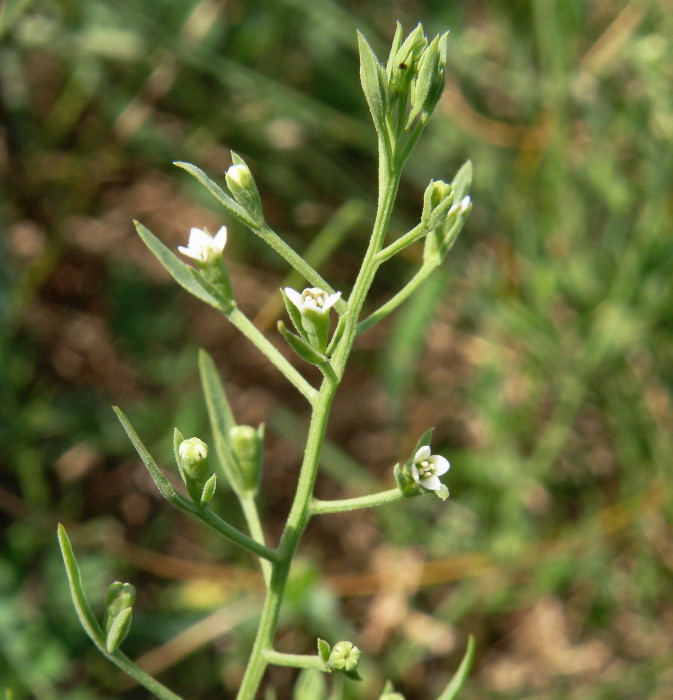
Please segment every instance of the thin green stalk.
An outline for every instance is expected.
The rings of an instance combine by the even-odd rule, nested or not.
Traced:
[[[318,655],[305,655],[281,653],[274,650],[267,650],[264,654],[265,661],[269,664],[288,667],[298,668],[313,669],[321,671],[325,671],[325,663]]]
[[[262,527],[254,494],[250,491],[246,491],[241,496],[239,500],[252,538],[261,545],[266,546],[266,542],[264,532]],[[268,559],[260,558],[260,565],[267,588],[269,588],[272,571],[271,563]]]
[[[437,265],[424,263],[406,285],[387,302],[365,319],[359,322],[358,327],[358,334],[365,331],[389,314],[404,302],[416,291],[432,272]]]
[[[261,238],[292,266],[303,277],[312,285],[332,294],[334,290],[315,269],[311,266],[265,223],[261,226],[252,228],[253,232]],[[342,313],[346,307],[346,303],[342,298],[335,304],[335,308]]]
[[[427,234],[426,225],[422,222],[416,226],[405,234],[383,249],[377,254],[376,258],[379,263],[385,262],[402,250],[423,237]]]
[[[317,394],[317,390],[313,387],[309,383],[270,342],[238,308],[234,308],[227,316],[230,321],[239,331],[259,348],[276,367],[295,387],[309,402],[313,402]]]
[[[309,509],[311,515],[340,513],[365,508],[369,508],[396,502],[405,498],[404,494],[397,488],[396,488],[368,495],[346,499],[338,499],[326,501],[315,498],[311,500]]]

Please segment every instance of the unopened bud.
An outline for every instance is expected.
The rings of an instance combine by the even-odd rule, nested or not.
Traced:
[[[232,152],[232,157],[234,164],[229,168],[225,174],[227,185],[232,195],[236,201],[254,221],[256,223],[262,223],[264,220],[260,196],[250,169],[240,157]]]
[[[333,646],[328,661],[328,666],[335,670],[350,672],[355,670],[358,664],[361,654],[360,650],[352,642],[346,641],[340,641]]]
[[[104,621],[104,627],[106,635],[106,649],[111,653],[116,650],[127,635],[131,624],[132,609],[136,596],[136,589],[130,584],[117,581],[111,584],[108,588],[105,600],[106,607]]]
[[[209,473],[208,447],[205,442],[196,437],[192,437],[181,442],[178,449],[178,453],[182,463],[182,467],[186,476],[196,481],[203,481]]]
[[[247,425],[237,425],[231,428],[229,433],[232,450],[240,467],[245,484],[250,489],[256,489],[259,482],[263,458],[264,425],[262,423],[257,429]]]

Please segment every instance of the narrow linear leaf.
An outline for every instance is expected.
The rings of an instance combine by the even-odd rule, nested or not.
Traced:
[[[246,226],[253,227],[254,225],[241,206],[199,168],[195,165],[184,162],[177,161],[173,164],[186,171],[202,184],[218,201],[223,206],[236,218]]]
[[[470,635],[468,642],[466,651],[460,665],[449,684],[438,698],[437,700],[455,700],[463,686],[473,663],[476,646],[474,636]]]
[[[207,285],[193,268],[179,259],[153,234],[139,222],[135,221],[136,229],[141,239],[178,284],[199,299],[221,311],[226,313],[228,304],[217,296],[213,291],[212,285]]]
[[[112,407],[129,438],[149,472],[155,484],[162,494],[169,502],[174,503],[178,500],[178,494],[168,480],[163,474],[135,431],[131,424],[123,412],[117,406]]]
[[[75,609],[81,624],[86,633],[98,647],[102,647],[104,634],[90,607],[83,589],[80,570],[73,551],[72,546],[64,526],[58,523],[58,539],[70,587],[71,595]]]
[[[362,88],[372,115],[373,120],[378,130],[380,130],[384,121],[385,97],[383,90],[381,75],[382,69],[371,47],[362,34],[357,32],[360,61],[360,75]]]
[[[307,342],[287,329],[283,322],[279,321],[277,325],[278,329],[282,336],[299,357],[312,364],[319,366],[323,365],[328,362],[326,356],[316,350]]]
[[[241,494],[246,488],[236,459],[229,446],[229,435],[236,422],[213,359],[205,350],[200,349],[198,359],[200,376],[216,450],[222,471],[237,494]]]
[[[463,199],[463,197],[469,193],[471,186],[473,174],[473,168],[471,160],[467,160],[461,167],[453,178],[451,185],[455,193],[455,201],[458,202]]]

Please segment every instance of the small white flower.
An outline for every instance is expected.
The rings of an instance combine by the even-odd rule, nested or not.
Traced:
[[[432,455],[430,447],[426,445],[421,447],[415,454],[412,466],[412,474],[415,481],[424,488],[431,491],[438,491],[442,486],[439,476],[443,475],[450,469],[450,462],[442,456],[438,455]]]
[[[306,288],[301,294],[295,290],[288,287],[284,290],[289,299],[300,312],[309,311],[319,312],[320,314],[324,314],[339,300],[341,293],[339,292],[329,295],[324,291],[318,288]]]
[[[225,246],[227,239],[227,230],[225,226],[222,226],[214,237],[205,231],[195,227],[191,228],[187,247],[179,246],[178,249],[184,255],[202,263],[208,263],[216,257],[221,255]]]

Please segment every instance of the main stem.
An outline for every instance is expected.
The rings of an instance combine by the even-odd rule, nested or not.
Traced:
[[[392,163],[387,159],[385,146],[379,142],[379,186],[377,215],[369,245],[349,300],[344,331],[332,359],[337,379],[325,378],[314,403],[304,456],[297,487],[290,512],[278,548],[279,560],[272,563],[271,579],[262,610],[258,629],[250,658],[236,700],[254,700],[268,662],[264,654],[272,649],[279,612],[292,561],[311,514],[310,505],[318,469],[319,459],[333,399],[357,334],[358,318],[379,264],[375,259],[376,254],[381,250],[392,212],[400,177],[401,163]]]

